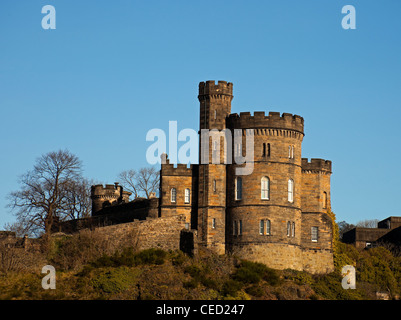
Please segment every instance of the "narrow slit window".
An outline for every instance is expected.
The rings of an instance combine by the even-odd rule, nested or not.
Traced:
[[[259,234],[262,235],[264,234],[264,220],[260,220],[259,227]]]
[[[242,179],[241,177],[237,177],[236,179],[235,188],[235,199],[237,200],[241,200],[242,198]]]
[[[266,235],[270,235],[271,231],[271,224],[270,220],[265,220],[266,228]]]
[[[289,179],[288,182],[288,201],[292,203],[294,199],[294,181],[291,179]]]
[[[327,207],[327,193],[325,192],[323,192],[323,208],[326,209]]]

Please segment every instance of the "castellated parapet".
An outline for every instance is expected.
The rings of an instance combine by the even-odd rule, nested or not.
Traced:
[[[206,96],[210,96],[223,95],[232,97],[233,95],[233,84],[229,82],[224,81],[220,81],[216,84],[214,80],[210,81],[202,82],[199,83],[199,93],[198,97],[201,101],[201,97]]]
[[[304,137],[304,120],[301,116],[287,113],[256,111],[231,114],[231,104],[233,97],[233,84],[225,81],[208,81],[199,83],[199,134],[204,129],[228,130],[235,134],[231,140],[232,163],[223,162],[224,145],[220,143],[220,162],[213,161],[212,157],[218,146],[217,142],[209,143],[209,159],[203,159],[197,164],[172,164],[165,153],[161,158],[159,199],[146,199],[119,206],[118,204],[128,200],[129,195],[118,185],[94,186],[92,190],[93,214],[102,217],[101,212],[129,209],[123,220],[136,228],[129,218],[146,220],[150,217],[165,221],[175,221],[175,217],[180,217],[175,227],[189,229],[182,233],[191,237],[195,246],[202,246],[221,254],[233,254],[240,258],[263,263],[272,268],[303,270],[315,273],[328,273],[334,270],[332,241],[333,231],[333,222],[329,212],[331,205],[330,182],[332,164],[330,160],[302,158],[302,144]],[[253,146],[252,171],[240,176],[237,169],[244,165],[236,163],[236,155],[244,156],[248,153],[246,129],[253,129]],[[149,221],[147,231],[155,238],[164,231],[164,224]],[[242,144],[238,141],[235,129],[240,129]],[[144,206],[149,206],[152,210],[145,210]],[[106,204],[112,208],[103,209]]]
[[[332,162],[329,160],[320,159],[312,158],[310,162],[307,158],[302,158],[302,171],[306,173],[312,173],[321,172],[329,174],[333,173],[332,172]]]
[[[131,193],[127,191],[124,191],[122,185],[121,187],[117,181],[114,185],[108,184],[104,185],[106,186],[100,185],[95,185],[91,187],[92,211],[92,215],[94,215],[102,209],[108,206],[120,204],[129,202],[129,198]]]
[[[293,115],[289,113],[284,113],[280,116],[280,112],[271,112],[267,115],[263,112],[254,112],[253,117],[250,112],[241,112],[239,116],[237,113],[229,115],[227,122],[227,126],[234,129],[261,129],[265,128],[269,129],[273,129],[290,130],[295,131],[303,135],[304,133],[304,120],[301,116],[297,115]]]

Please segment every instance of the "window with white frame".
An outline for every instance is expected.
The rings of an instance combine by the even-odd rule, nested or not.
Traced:
[[[269,200],[270,194],[269,195],[270,187],[270,181],[268,177],[262,177],[261,182],[261,199]]]
[[[259,234],[262,235],[264,234],[264,220],[260,220],[259,225]]]
[[[288,149],[288,158],[290,159],[294,159],[294,146],[290,145]]]
[[[291,179],[289,179],[288,182],[288,200],[289,202],[293,202],[294,200],[294,181]]]
[[[172,188],[171,191],[171,202],[175,203],[176,201],[176,188]]]
[[[270,235],[271,226],[270,224],[270,220],[266,219],[267,220],[260,220],[259,225],[259,234],[262,235]]]
[[[311,241],[313,242],[317,242],[318,240],[318,227],[314,226],[312,227],[311,228]]]
[[[185,197],[184,202],[186,203],[190,203],[190,190],[191,189],[187,188],[185,190]]]
[[[241,200],[242,198],[242,179],[241,177],[237,177],[235,181],[235,200]]]

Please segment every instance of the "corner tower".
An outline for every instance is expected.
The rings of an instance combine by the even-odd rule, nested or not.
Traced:
[[[203,129],[211,130],[216,129],[220,131],[226,129],[226,119],[231,112],[231,102],[233,98],[233,84],[225,81],[218,81],[217,85],[214,81],[207,81],[199,83],[199,93],[198,97],[200,104],[200,134],[198,198],[198,235],[200,244],[210,248],[220,254],[225,254],[226,202],[226,166],[224,163],[224,139],[220,139],[220,144],[207,137],[208,140],[203,142],[208,142],[208,155],[202,159],[202,137],[201,133]],[[216,152],[216,148],[220,148],[220,159],[219,163],[213,163],[212,158],[214,152]]]

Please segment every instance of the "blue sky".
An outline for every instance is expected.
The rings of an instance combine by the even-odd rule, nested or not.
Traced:
[[[383,219],[392,215],[401,215],[401,210],[395,202],[400,193],[401,170],[400,166],[401,68],[401,2],[397,0],[372,1],[304,0],[256,1],[220,0],[208,1],[139,1],[117,0],[110,1],[2,0],[0,4],[0,164],[0,226],[15,219],[6,207],[8,192],[18,189],[18,176],[32,168],[36,158],[42,154],[59,149],[68,149],[84,162],[84,176],[113,184],[119,171],[146,166],[146,149],[151,143],[145,140],[147,131],[153,128],[167,129],[169,120],[178,121],[178,130],[186,128],[198,129],[198,111],[197,90],[199,81],[226,80],[234,83],[233,113],[244,111],[275,111],[299,114],[305,118],[305,136],[303,144],[303,157],[333,160],[332,191],[332,206],[338,220],[353,223],[366,219]],[[56,8],[56,30],[45,30],[41,28],[42,7],[49,4]],[[342,7],[349,4],[356,8],[356,30],[345,30],[341,27]]]

